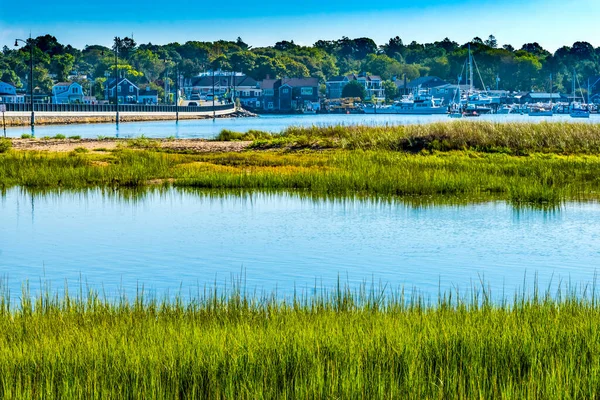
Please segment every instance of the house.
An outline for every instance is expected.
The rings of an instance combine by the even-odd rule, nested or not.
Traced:
[[[16,88],[13,84],[5,82],[0,81],[0,103],[11,103],[9,104],[18,103],[25,103],[25,96],[21,94],[17,94]]]
[[[82,104],[84,101],[84,95],[82,86],[76,82],[61,82],[56,84],[52,88],[52,103],[55,104],[75,104],[73,103]]]
[[[530,92],[520,97],[520,104],[548,103],[553,102],[553,103],[564,102],[569,102],[568,96],[557,93]]]
[[[449,83],[436,76],[427,76],[421,77],[408,82],[405,80],[396,80],[395,83],[398,89],[398,93],[402,95],[407,95],[414,92],[415,90],[424,89],[431,89],[437,87],[439,87],[450,84]]]
[[[360,75],[351,74],[346,76],[338,76],[332,78],[326,82],[327,98],[330,99],[338,99],[343,97],[342,95],[344,87],[351,81],[357,81],[364,86],[367,93],[366,98],[368,100],[373,99],[379,101],[383,101],[385,98],[385,91],[382,84],[382,78],[376,75],[358,74]]]
[[[275,97],[274,102],[275,109],[280,112],[286,112],[299,111],[307,108],[316,110],[320,108],[319,99],[319,85],[318,78],[283,78],[276,81],[273,86],[274,94]]]
[[[115,84],[116,80],[113,78],[107,82],[105,91],[106,97],[110,102],[114,104],[116,95],[118,99],[119,104],[137,104],[139,96],[139,88],[133,83],[126,78],[118,78],[118,84]],[[115,87],[117,92],[115,95]]]
[[[158,91],[156,90],[152,90],[150,86],[146,86],[146,87],[139,90],[139,93],[137,101],[139,104],[154,105],[158,104]]]
[[[337,76],[330,79],[326,82],[326,97],[331,100],[336,99],[341,99],[342,97],[343,89],[349,81],[348,77],[344,76]]]
[[[456,85],[447,83],[442,85],[434,87],[427,89],[433,98],[443,100],[443,104],[448,105],[454,103],[458,103],[460,99],[459,96],[459,89],[460,91],[460,95],[467,93],[469,89],[469,85]],[[419,89],[417,88],[411,90]]]
[[[213,88],[215,97],[229,101],[233,98],[239,99],[242,105],[254,108],[259,108],[262,95],[262,90],[259,83],[252,78],[241,73],[233,72],[215,71],[214,75],[210,72],[204,73],[198,76],[184,80],[183,88],[187,98],[193,101],[198,100],[211,100],[213,97]],[[233,94],[235,88],[235,97]]]
[[[266,79],[260,82],[260,86],[262,93],[262,109],[265,111],[275,111],[276,100],[274,86],[278,80],[274,79]]]

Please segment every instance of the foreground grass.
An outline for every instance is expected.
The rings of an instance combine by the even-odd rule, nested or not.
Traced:
[[[376,291],[350,292],[342,289],[315,297],[285,301],[253,297],[234,290],[225,295],[212,293],[192,302],[147,300],[141,296],[132,301],[102,302],[95,293],[80,297],[42,295],[31,302],[26,292],[20,305],[10,307],[7,296],[0,299],[0,398],[140,398],[243,398],[367,398],[372,399],[421,398],[598,398],[600,394],[600,308],[592,296],[516,296],[512,302],[490,303],[486,293],[476,293],[468,300],[447,296],[432,305],[416,297],[405,303],[403,294],[386,295]]]
[[[74,189],[92,187],[141,187],[158,184],[207,189],[246,189],[302,191],[316,195],[407,196],[447,196],[496,198],[515,202],[540,204],[597,197],[600,192],[600,157],[588,155],[568,156],[541,154],[520,157],[503,154],[491,154],[469,151],[433,152],[415,154],[382,150],[274,151],[251,151],[240,153],[202,154],[171,154],[153,150],[120,149],[110,152],[95,153],[73,152],[68,154],[21,151],[10,151],[0,155],[0,186],[5,188],[18,185],[31,189]]]

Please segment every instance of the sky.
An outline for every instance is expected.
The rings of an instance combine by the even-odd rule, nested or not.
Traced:
[[[334,40],[343,37],[370,37],[378,44],[385,44],[391,37],[400,36],[406,44],[415,41],[422,43],[437,41],[447,37],[462,44],[477,36],[485,40],[491,33],[497,38],[499,45],[510,44],[519,49],[524,43],[537,42],[550,51],[577,41],[587,41],[600,48],[600,1],[596,0],[492,0],[427,0],[362,1],[356,0],[308,0],[296,1],[264,0],[260,2],[232,0],[226,2],[194,0],[122,0],[108,3],[91,1],[80,2],[59,0],[30,0],[25,3],[6,0],[0,0],[0,46],[14,46],[14,38],[52,34],[61,42],[81,49],[92,44],[109,45],[114,36],[133,36],[137,43],[167,44],[171,42],[233,40],[239,37],[254,47],[272,45],[281,40],[294,40],[296,44],[309,45],[320,39]]]

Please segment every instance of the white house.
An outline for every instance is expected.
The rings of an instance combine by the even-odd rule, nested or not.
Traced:
[[[78,83],[74,82],[61,82],[53,86],[52,91],[52,104],[61,104],[84,103],[84,95],[82,86]]]
[[[364,86],[367,95],[367,99],[374,99],[378,101],[383,101],[385,98],[385,91],[382,84],[382,78],[378,76],[362,74],[357,75],[353,74],[345,76],[340,76],[332,78],[326,82],[327,96],[330,99],[337,99],[341,98],[344,87],[351,81],[357,81]]]
[[[0,80],[0,103],[25,103],[25,96],[17,94],[15,86],[10,83],[2,82]]]

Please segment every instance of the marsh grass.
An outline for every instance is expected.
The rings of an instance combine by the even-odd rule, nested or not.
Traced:
[[[54,153],[10,151],[0,155],[0,187],[22,186],[31,189],[105,187],[141,187],[159,183],[192,188],[211,189],[285,190],[312,193],[323,196],[382,196],[405,197],[421,196],[470,197],[489,197],[521,204],[557,204],[564,200],[595,199],[600,191],[600,156],[565,156],[542,154],[521,157],[465,151],[457,152],[429,152],[425,155],[388,151],[339,150],[323,151],[251,151],[240,153],[198,154],[171,154],[158,151],[122,148],[102,153],[74,151],[70,153]]]
[[[244,134],[227,131],[218,136],[216,140],[254,140],[253,148],[332,148],[374,150],[405,151],[415,153],[425,150],[430,151],[443,151],[470,150],[479,152],[524,155],[538,153],[577,154],[600,154],[600,125],[562,122],[524,123],[510,123],[453,121],[428,124],[372,126],[330,126],[290,127],[279,133],[251,132]]]
[[[5,398],[100,398],[234,398],[238,399],[327,398],[361,398],[378,399],[413,398],[531,398],[598,398],[600,387],[600,311],[593,286],[578,290],[560,285],[557,292],[520,291],[511,298],[494,301],[488,289],[475,287],[466,293],[447,293],[432,301],[423,296],[364,285],[356,290],[340,285],[330,291],[318,289],[315,295],[297,295],[281,300],[276,294],[256,295],[237,285],[228,290],[205,289],[187,302],[178,296],[161,300],[140,291],[133,300],[121,295],[113,302],[80,287],[76,293],[51,294],[48,289],[33,298],[26,286],[17,305],[12,303],[9,293],[0,296],[0,397]]]
[[[0,153],[4,153],[9,151],[12,147],[12,141],[9,140],[4,138],[0,138]]]

